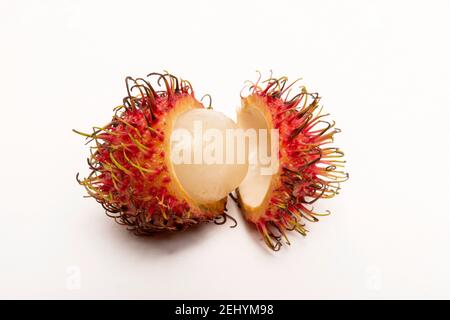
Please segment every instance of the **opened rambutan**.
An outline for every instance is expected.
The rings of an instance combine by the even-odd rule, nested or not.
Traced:
[[[247,164],[174,164],[171,157],[171,136],[174,128],[192,131],[194,121],[200,121],[204,128],[213,128],[223,131],[236,127],[235,123],[223,115],[203,106],[195,97],[191,84],[170,74],[150,73],[147,79],[126,77],[127,95],[123,100],[123,105],[117,107],[111,121],[103,127],[94,127],[91,134],[76,132],[87,137],[88,142],[94,142],[88,162],[91,172],[86,178],[80,180],[77,175],[78,182],[85,187],[89,195],[102,205],[107,214],[139,235],[151,234],[157,231],[175,231],[185,229],[187,226],[213,220],[218,223],[225,222],[227,215],[225,206],[228,193],[237,187],[247,172]]]
[[[349,177],[342,169],[344,165],[343,152],[337,148],[329,146],[333,141],[333,136],[340,131],[335,128],[335,122],[328,122],[319,104],[320,99],[317,93],[309,93],[304,86],[291,98],[288,97],[294,83],[289,84],[286,77],[276,79],[271,77],[261,87],[260,80],[250,86],[250,95],[241,98],[242,105],[238,112],[238,126],[247,129],[275,129],[278,133],[273,140],[268,139],[271,145],[278,144],[275,157],[278,161],[277,169],[271,174],[264,174],[261,170],[263,166],[259,161],[250,162],[249,172],[237,190],[237,201],[246,219],[255,224],[268,246],[274,250],[279,250],[283,243],[290,244],[285,232],[295,230],[304,236],[307,232],[305,221],[316,222],[320,216],[329,214],[329,211],[322,213],[316,213],[311,205],[321,198],[331,198],[339,192],[340,184]],[[250,160],[257,157],[258,150],[250,148],[249,153]],[[259,148],[257,143],[253,148]]]

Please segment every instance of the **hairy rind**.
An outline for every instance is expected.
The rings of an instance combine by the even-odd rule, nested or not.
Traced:
[[[86,137],[91,146],[91,155],[87,160],[91,172],[86,178],[77,180],[86,190],[89,196],[94,198],[106,210],[106,214],[138,235],[148,235],[161,231],[179,231],[202,222],[214,221],[219,224],[224,224],[228,216],[226,212],[226,198],[214,203],[202,204],[195,203],[177,186],[176,179],[169,168],[170,164],[166,156],[170,137],[166,131],[167,126],[171,125],[174,115],[193,105],[197,108],[203,108],[202,104],[196,100],[190,83],[167,73],[150,73],[146,79],[126,77],[127,96],[123,100],[123,104],[114,109],[114,115],[109,123],[102,127],[94,127],[92,133],[88,134],[74,131]],[[152,79],[157,85],[151,85]]]
[[[305,87],[300,87],[297,93],[292,94],[293,86],[296,81],[289,84],[287,77],[277,78],[271,78],[261,83],[261,76],[257,82],[249,86],[249,95],[245,97],[241,95],[243,106],[251,104],[261,109],[262,113],[267,115],[274,128],[279,130],[280,140],[280,169],[272,178],[270,188],[262,205],[257,208],[247,207],[238,187],[236,201],[247,219],[256,225],[266,244],[273,250],[278,251],[283,243],[290,244],[286,235],[287,231],[296,231],[306,237],[307,232],[305,222],[317,222],[319,216],[328,215],[329,211],[322,213],[315,212],[312,206],[318,199],[330,198],[339,193],[340,183],[348,179],[348,174],[342,170],[345,162],[342,158],[344,154],[340,149],[328,146],[333,142],[334,135],[340,131],[334,127],[336,123],[325,120],[327,116],[319,105],[320,98],[318,94],[308,92]]]

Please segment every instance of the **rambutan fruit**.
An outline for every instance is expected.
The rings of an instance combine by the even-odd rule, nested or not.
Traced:
[[[126,77],[127,96],[123,100],[123,104],[115,109],[112,119],[106,126],[93,128],[93,132],[89,134],[74,131],[86,137],[89,142],[94,142],[88,162],[91,172],[85,179],[77,179],[86,189],[88,194],[101,204],[108,214],[119,223],[128,226],[130,230],[139,235],[145,235],[160,231],[176,231],[201,222],[215,221],[220,224],[226,222],[226,201],[228,193],[235,189],[246,175],[247,164],[236,164],[174,163],[171,154],[172,133],[176,129],[182,129],[190,133],[194,130],[194,122],[199,121],[204,128],[214,128],[222,132],[228,129],[236,129],[236,124],[220,113],[204,107],[202,103],[196,99],[190,83],[167,73],[150,73],[146,79]]]
[[[304,236],[307,232],[305,221],[316,222],[320,216],[329,214],[329,211],[322,213],[315,212],[312,206],[318,199],[334,197],[340,191],[340,184],[349,177],[342,169],[344,165],[343,152],[337,148],[331,146],[334,135],[340,131],[335,128],[335,122],[329,122],[319,104],[320,96],[316,93],[309,93],[304,86],[291,98],[288,97],[295,82],[289,85],[286,77],[276,79],[271,77],[262,83],[260,74],[259,80],[249,86],[250,94],[245,97],[241,96],[241,107],[238,111],[238,126],[245,129],[275,129],[278,136],[266,138],[270,145],[278,144],[275,159],[279,161],[277,168],[270,174],[262,173],[263,164],[257,159],[261,144],[256,144],[248,150],[250,165],[247,175],[236,191],[237,202],[246,219],[255,225],[268,246],[275,251],[279,250],[283,243],[290,244],[285,232],[295,230]]]

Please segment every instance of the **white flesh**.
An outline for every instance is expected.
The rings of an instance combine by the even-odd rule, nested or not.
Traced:
[[[246,175],[248,168],[246,161],[242,164],[236,163],[226,163],[226,129],[236,130],[238,125],[220,112],[207,109],[193,109],[180,115],[175,121],[171,137],[171,157],[177,154],[180,158],[186,154],[192,163],[172,163],[177,179],[189,196],[200,203],[207,203],[217,201],[226,197],[231,192],[237,188]],[[210,129],[217,129],[213,134],[221,134],[222,138],[222,150],[223,158],[217,155],[220,151],[216,153],[211,151],[211,146],[218,136],[210,137],[212,140],[205,141],[205,135],[199,137],[202,140],[195,140],[195,128],[198,128],[200,124],[204,135]],[[191,134],[192,138],[185,140],[174,139],[174,132],[179,129],[184,129]],[[200,151],[202,159],[200,164],[194,163],[195,158],[194,151]],[[206,154],[210,149],[214,163],[206,163]],[[234,150],[235,154],[238,152],[236,143],[234,143]]]

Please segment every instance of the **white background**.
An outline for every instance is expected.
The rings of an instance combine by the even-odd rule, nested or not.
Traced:
[[[0,290],[1,298],[286,298],[450,298],[450,256],[449,163],[450,1],[222,1],[122,1],[2,1],[0,5],[0,73],[1,135]],[[178,235],[153,239],[137,238],[107,218],[93,199],[83,199],[84,191],[75,181],[75,172],[86,172],[87,149],[82,138],[72,133],[71,128],[83,130],[106,123],[125,94],[124,79],[126,75],[139,76],[164,69],[190,80],[199,97],[206,93],[212,94],[214,108],[232,117],[239,102],[239,92],[245,80],[256,80],[255,69],[295,78],[301,76],[308,87],[321,93],[324,105],[343,131],[335,141],[345,152],[351,177],[339,197],[318,204],[318,209],[331,209],[334,214],[311,227],[307,238],[291,233],[292,246],[275,253],[268,251],[254,229],[243,221],[233,204],[229,208],[240,224],[237,228],[210,225]]]

